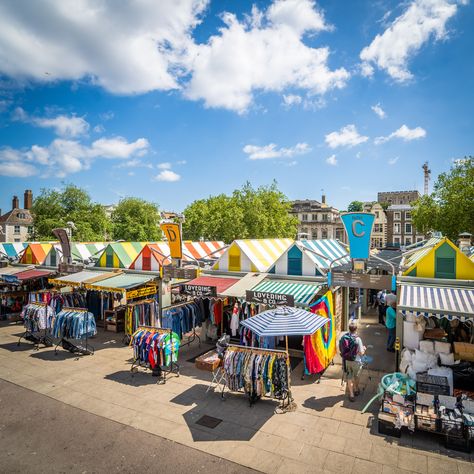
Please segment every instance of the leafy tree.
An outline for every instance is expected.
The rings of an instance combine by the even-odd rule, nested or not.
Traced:
[[[222,240],[228,243],[239,238],[273,238],[294,237],[297,229],[297,219],[289,214],[291,206],[285,195],[279,191],[276,183],[254,189],[248,181],[242,188],[235,190],[229,197],[223,194],[192,202],[185,210],[185,222],[183,226],[183,234],[186,239],[197,240],[202,237],[211,240]]]
[[[123,198],[118,204],[111,216],[112,224],[112,234],[114,240],[136,241],[155,241],[162,240],[162,232],[159,226],[160,220],[159,208],[156,204],[137,198]]]
[[[425,233],[429,231],[439,231],[452,240],[456,240],[459,234],[466,231],[474,234],[474,157],[470,156],[456,162],[448,172],[439,174],[432,195],[424,196],[414,204],[413,215],[413,221],[416,228]]]
[[[348,208],[348,212],[359,212],[363,210],[363,203],[360,201],[353,201],[349,204]]]
[[[56,190],[42,189],[40,195],[34,199],[32,210],[34,217],[34,234],[28,237],[35,240],[57,240],[51,231],[58,227],[67,227],[67,222],[73,222],[75,227],[72,234],[74,241],[101,241],[106,239],[111,224],[102,206],[92,202],[90,196],[86,191],[71,184],[64,186],[62,190]]]

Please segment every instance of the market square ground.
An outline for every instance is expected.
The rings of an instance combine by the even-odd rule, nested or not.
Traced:
[[[2,322],[0,326],[0,378],[79,409],[198,450],[258,471],[273,473],[277,472],[392,473],[416,472],[421,474],[432,472],[474,473],[474,456],[445,449],[439,438],[421,433],[412,436],[405,434],[399,439],[379,435],[373,420],[378,407],[374,403],[371,413],[361,414],[360,410],[374,394],[382,372],[374,370],[366,371],[362,377],[364,391],[355,403],[349,403],[341,386],[341,368],[337,363],[329,368],[319,384],[312,378],[300,380],[301,366],[297,367],[292,375],[293,393],[298,407],[294,413],[275,414],[276,403],[264,399],[251,408],[242,394],[228,394],[223,402],[218,393],[206,393],[210,380],[210,374],[197,370],[188,360],[207,349],[194,344],[181,350],[179,360],[181,367],[181,377],[170,376],[165,385],[158,385],[149,373],[130,374],[131,349],[123,345],[119,334],[100,332],[93,341],[96,351],[93,356],[76,357],[60,348],[57,356],[52,348],[42,348],[35,352],[29,342],[16,346],[22,330],[22,325]],[[214,428],[207,428],[196,423],[204,414],[223,420]],[[368,341],[380,335],[376,325],[367,326],[365,337]],[[177,467],[170,466],[167,472],[179,472]],[[48,419],[42,424],[48,431]],[[16,400],[2,400],[11,405]]]

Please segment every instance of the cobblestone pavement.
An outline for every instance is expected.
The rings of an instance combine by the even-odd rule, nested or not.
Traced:
[[[263,472],[274,473],[332,472],[353,473],[397,473],[416,472],[422,474],[430,472],[474,473],[471,455],[445,449],[437,437],[422,433],[405,434],[399,439],[378,435],[372,413],[361,414],[360,410],[375,393],[381,373],[366,370],[362,378],[363,391],[354,404],[348,401],[341,384],[340,365],[330,366],[318,384],[312,376],[300,381],[301,365],[292,375],[293,394],[298,407],[295,412],[275,414],[276,403],[266,398],[250,408],[243,394],[227,394],[223,401],[218,393],[206,393],[210,380],[210,374],[197,370],[188,360],[206,350],[194,344],[180,351],[181,377],[169,377],[165,385],[157,385],[151,374],[142,372],[132,375],[130,371],[131,349],[122,344],[120,335],[101,332],[93,341],[96,351],[93,356],[76,357],[61,348],[56,356],[52,347],[34,351],[30,343],[16,344],[23,327],[2,322],[0,326],[0,378],[83,410]],[[205,414],[223,421],[213,430],[195,423]]]

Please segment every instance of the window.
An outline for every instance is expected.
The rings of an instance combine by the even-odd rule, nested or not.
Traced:
[[[312,221],[317,221],[317,214],[312,214]]]
[[[379,217],[379,211],[375,211],[375,215],[378,220]]]
[[[308,221],[308,215],[306,214],[302,214],[302,221]]]
[[[394,220],[401,220],[401,213],[399,212],[395,212],[394,215]]]
[[[405,220],[411,220],[411,212],[406,211],[405,214]]]
[[[14,241],[15,242],[20,242],[20,239],[19,238],[15,238]]]
[[[317,240],[317,231],[318,230],[314,229],[312,231],[312,238],[313,240]]]
[[[26,217],[24,213],[17,213],[17,218],[21,219],[25,219],[25,217]]]
[[[394,237],[394,245],[396,246],[400,246],[400,237]]]
[[[423,237],[419,237],[419,235],[416,239],[416,242],[422,242],[424,240]]]
[[[33,232],[33,226],[28,226],[27,231],[29,235],[30,233],[30,236]]]
[[[394,227],[393,227],[395,235],[396,234],[400,234],[400,230],[401,228],[400,223],[394,223]]]
[[[322,216],[322,220],[323,222],[327,222],[329,221],[328,216],[327,214],[323,214]]]
[[[323,229],[321,233],[321,238],[323,239],[327,239],[328,237],[328,231],[325,229]]]
[[[14,228],[14,232],[15,234],[19,234],[20,232],[20,225],[15,225]]]
[[[383,224],[374,224],[374,232],[383,232]]]
[[[410,237],[406,237],[405,240],[405,245],[411,245],[412,243],[412,238]]]
[[[405,233],[407,234],[411,234],[412,232],[412,224],[410,223],[405,223]]]

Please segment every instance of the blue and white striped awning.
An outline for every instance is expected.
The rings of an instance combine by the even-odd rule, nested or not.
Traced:
[[[313,334],[319,329],[329,322],[329,319],[302,309],[291,307],[284,306],[274,309],[268,310],[242,321],[241,325],[249,329],[259,336],[290,336],[309,335]]]
[[[302,305],[308,305],[313,299],[323,288],[324,284],[301,283],[297,283],[286,280],[265,280],[252,288],[253,291],[257,291],[290,295],[294,296],[295,302]]]
[[[322,239],[318,240],[302,240],[297,243],[313,252],[307,252],[308,257],[316,263],[320,268],[329,269],[331,262],[337,260],[334,266],[338,266],[350,262],[350,257],[345,247],[340,242],[335,239]]]
[[[404,314],[408,314],[422,315],[426,317],[434,316],[439,318],[456,319],[465,320],[474,318],[474,288],[466,288],[409,285],[402,285],[400,292],[400,300],[398,308]]]

